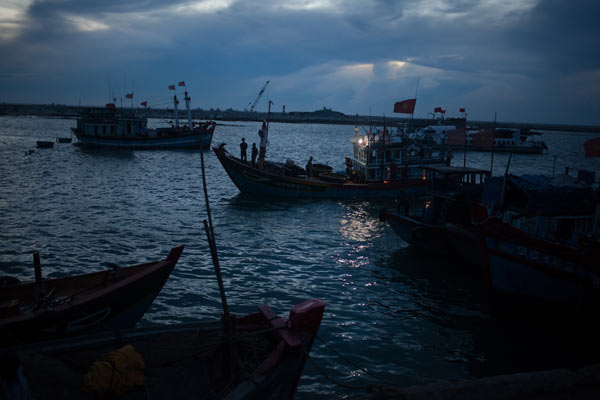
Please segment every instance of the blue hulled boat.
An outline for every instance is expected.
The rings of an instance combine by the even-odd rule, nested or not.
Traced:
[[[76,136],[80,145],[98,147],[137,149],[210,149],[216,122],[210,121],[194,126],[189,104],[190,100],[186,90],[185,97],[187,109],[188,123],[180,127],[177,111],[178,100],[174,95],[175,113],[175,125],[167,128],[149,129],[147,125],[147,117],[138,115],[135,109],[117,109],[114,103],[106,104],[106,108],[92,108],[83,110],[77,121],[77,126],[71,129]]]

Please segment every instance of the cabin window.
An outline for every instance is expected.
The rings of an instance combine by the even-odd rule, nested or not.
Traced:
[[[394,150],[393,153],[393,159],[397,160],[398,158],[399,160],[400,155],[400,151],[396,150]]]
[[[113,134],[114,136],[115,131],[115,127],[114,125],[110,127],[110,131],[112,135]]]
[[[98,126],[94,126],[94,134],[97,135],[98,133]]]
[[[131,121],[127,121],[127,134],[130,135],[132,130],[132,126]]]
[[[368,179],[370,180],[375,179],[375,174],[376,170],[372,169],[369,169],[368,172]]]

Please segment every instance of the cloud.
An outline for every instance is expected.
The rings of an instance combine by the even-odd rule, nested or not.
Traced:
[[[387,112],[393,100],[413,96],[419,78],[418,110],[443,103],[465,105],[487,117],[493,109],[502,110],[504,115],[537,120],[565,118],[600,122],[592,108],[600,57],[593,49],[600,48],[600,35],[595,19],[600,13],[600,5],[593,1],[529,0],[292,0],[286,3],[275,0],[206,0],[200,1],[122,0],[76,0],[23,2],[5,0],[0,9],[0,83],[5,89],[3,101],[42,101],[44,91],[53,98],[60,94],[67,103],[84,93],[92,93],[108,79],[122,81],[125,74],[143,86],[156,87],[157,97],[165,84],[175,79],[190,81],[202,90],[203,106],[244,106],[270,78],[269,93],[301,110],[326,106],[346,112]],[[582,112],[564,116],[559,111],[562,97],[579,106]],[[542,107],[539,100],[541,93],[554,100]]]

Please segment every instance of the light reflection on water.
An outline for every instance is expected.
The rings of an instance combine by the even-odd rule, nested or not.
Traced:
[[[238,314],[254,311],[257,304],[267,302],[282,314],[293,305],[309,297],[320,297],[328,303],[319,336],[338,351],[375,374],[402,385],[458,379],[560,364],[547,348],[575,364],[594,355],[565,347],[559,338],[536,339],[541,332],[494,321],[489,316],[480,282],[447,259],[417,255],[377,218],[380,208],[390,204],[374,201],[287,200],[267,202],[262,199],[239,194],[211,152],[206,152],[207,176],[217,243],[230,307]],[[221,308],[211,260],[201,223],[205,216],[200,171],[200,158],[197,151],[158,151],[150,152],[93,150],[56,143],[54,148],[25,155],[26,150],[34,148],[36,140],[48,140],[67,135],[73,120],[1,117],[0,126],[0,272],[32,279],[32,251],[40,251],[45,277],[77,274],[97,269],[104,261],[125,265],[165,257],[170,247],[183,243],[186,247],[178,265],[141,324],[174,323],[218,318]],[[318,161],[343,170],[343,156],[351,151],[352,126],[272,124],[267,156],[276,161],[292,159],[302,166],[311,154]],[[544,136],[551,154],[542,156],[512,156],[511,172],[551,172],[554,152],[558,152],[556,171],[577,167],[600,171],[599,159],[582,159],[582,143],[591,135],[550,133]],[[373,378],[343,361],[317,340],[311,354],[316,362],[340,380],[356,385],[371,383]],[[297,398],[324,398],[345,391],[335,387],[307,363]],[[259,123],[217,125],[213,144],[224,142],[235,155],[241,136],[253,143]],[[490,154],[468,153],[467,166],[489,168]],[[503,174],[508,155],[494,155],[494,174]],[[453,163],[462,166],[462,155],[456,151]]]

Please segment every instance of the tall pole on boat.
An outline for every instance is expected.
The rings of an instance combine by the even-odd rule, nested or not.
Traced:
[[[266,149],[268,137],[269,124],[271,109],[271,105],[273,104],[271,100],[268,101],[268,107],[267,120],[263,122],[262,126],[259,130],[260,143],[258,164],[258,168],[261,169],[263,168],[266,154]]]
[[[174,100],[174,104],[175,122],[175,127],[178,128],[179,128],[178,109],[179,100],[178,100],[176,95],[174,95],[173,102]]]
[[[193,129],[193,121],[191,116],[190,101],[191,100],[189,96],[188,97],[187,87],[185,91],[185,95],[184,99],[186,103],[186,108],[189,127],[190,131],[194,130]]]

